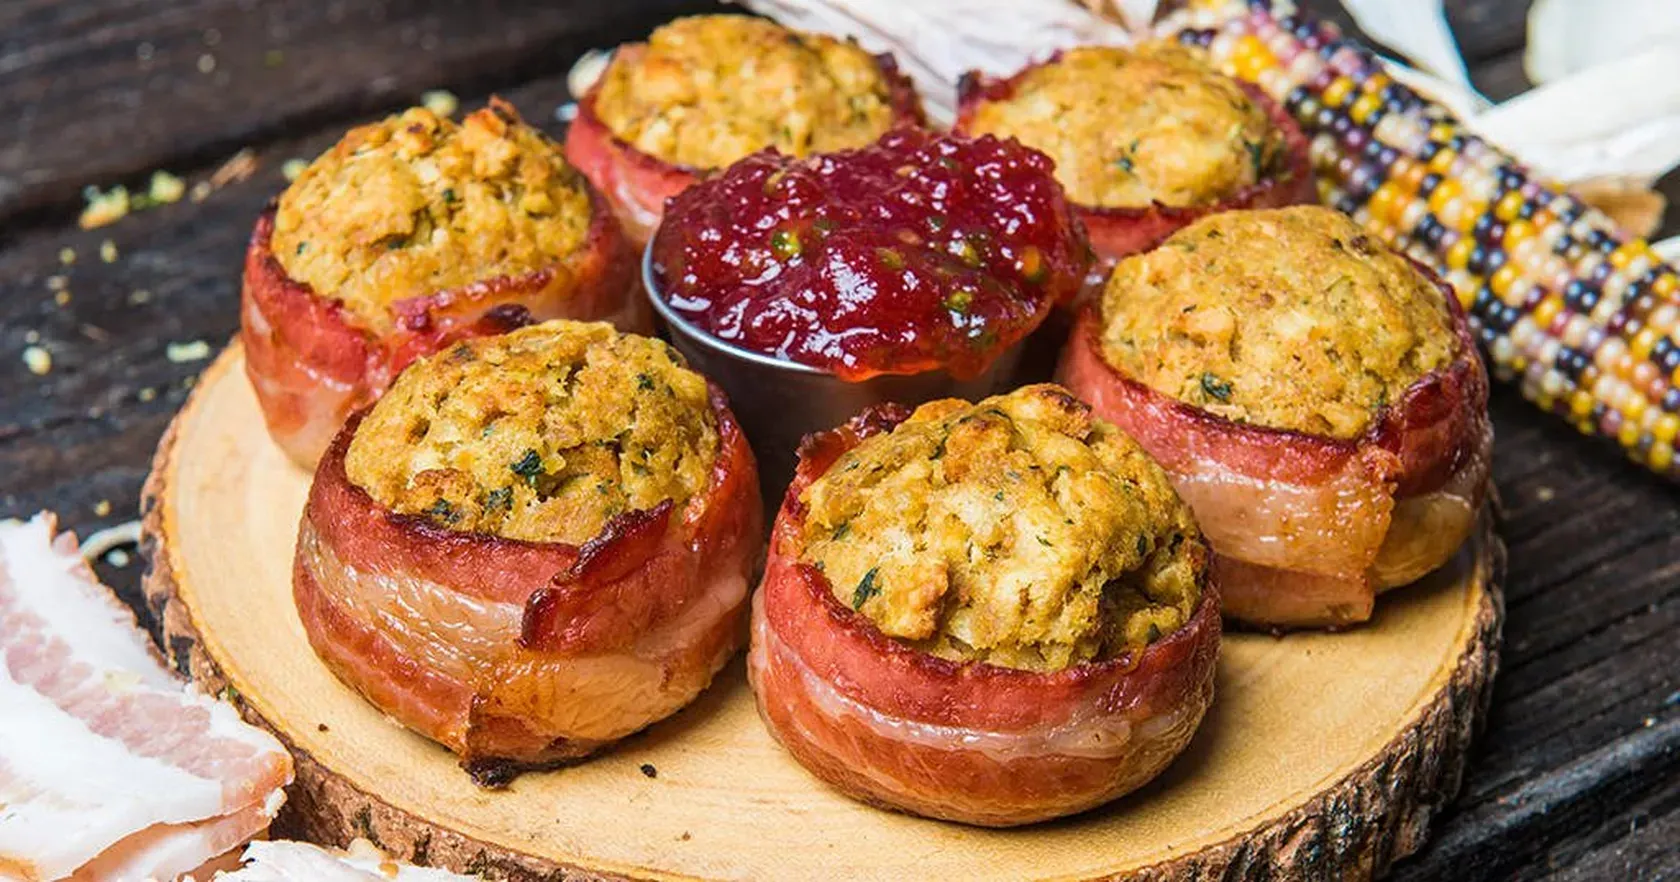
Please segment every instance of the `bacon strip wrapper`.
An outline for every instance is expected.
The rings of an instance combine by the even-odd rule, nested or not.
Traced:
[[[609,130],[594,109],[599,87],[597,83],[577,102],[577,114],[569,125],[564,146],[568,161],[581,171],[609,201],[633,242],[645,246],[662,218],[666,202],[712,171],[674,164],[641,151]],[[876,60],[888,82],[895,124],[926,125],[926,117],[914,87],[890,55],[878,55]],[[631,64],[645,49],[644,44],[626,44],[615,50],[615,60]]]
[[[1128,256],[1150,250],[1178,230],[1207,215],[1228,210],[1274,208],[1319,202],[1311,170],[1309,141],[1291,115],[1257,87],[1238,80],[1237,85],[1261,108],[1284,137],[1286,162],[1283,170],[1246,186],[1211,206],[1171,206],[1156,202],[1146,207],[1106,207],[1074,204],[1077,214],[1085,225],[1092,247],[1099,259],[1095,275],[1105,278],[1116,262]],[[960,97],[954,131],[967,134],[980,103],[1008,98],[1024,76],[1042,65],[1052,63],[1059,55],[1029,66],[1006,78],[992,78],[974,71],[965,75],[959,85]]]
[[[197,692],[170,672],[134,619],[82,561],[73,534],[55,535],[52,515],[42,515],[29,522],[0,522],[0,808],[0,877],[23,880],[176,878],[262,833],[280,807],[293,772],[291,757],[271,735],[244,723],[234,708]]]
[[[1155,391],[1121,373],[1102,357],[1098,309],[1093,303],[1082,310],[1058,368],[1058,379],[1102,416],[1134,436],[1167,470],[1181,496],[1190,504],[1214,552],[1227,617],[1258,625],[1280,627],[1334,626],[1368,620],[1378,591],[1408,583],[1443,565],[1469,536],[1487,491],[1493,437],[1487,411],[1488,383],[1456,299],[1443,287],[1459,339],[1452,362],[1414,383],[1399,401],[1386,407],[1364,436],[1349,441],[1237,423]]]
[[[797,498],[845,449],[905,418],[901,411],[868,415],[841,429],[809,438],[774,527],[766,573],[754,600],[753,637],[748,666],[760,713],[775,738],[813,774],[855,799],[920,815],[984,826],[1016,826],[1084,811],[1132,791],[1157,775],[1188,743],[1210,703],[1220,635],[1218,590],[1210,576],[1196,611],[1185,626],[1136,654],[1044,674],[976,663],[960,664],[923,653],[883,635],[867,618],[837,602],[824,575],[798,561],[803,510]]]
[[[619,516],[585,545],[530,542],[443,529],[420,517],[394,514],[348,480],[343,460],[362,413],[352,416],[320,462],[302,520],[294,566],[294,598],[313,649],[338,677],[386,713],[458,754],[469,769],[487,774],[577,759],[673,713],[698,695],[743,642],[748,581],[758,558],[762,511],[753,456],[720,391],[712,387],[712,406],[718,417],[720,445],[709,486],[679,511],[669,505]]]
[[[240,338],[246,353],[246,369],[272,437],[294,462],[311,470],[349,413],[373,403],[407,364],[464,338],[505,333],[531,322],[560,318],[609,321],[626,331],[646,332],[652,321],[638,287],[637,255],[599,193],[591,191],[592,222],[582,248],[556,264],[526,275],[498,277],[394,303],[394,329],[380,337],[362,326],[338,300],[291,278],[271,250],[276,211],[272,206],[258,220],[247,250],[242,289]]]

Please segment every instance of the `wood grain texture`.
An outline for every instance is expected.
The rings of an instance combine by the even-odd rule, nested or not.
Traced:
[[[1337,634],[1227,634],[1218,673],[1218,700],[1185,753],[1153,784],[1114,807],[1022,830],[985,830],[880,812],[849,801],[808,776],[772,741],[760,722],[739,665],[732,666],[694,706],[580,767],[522,777],[505,793],[480,792],[445,751],[401,729],[332,677],[310,650],[291,603],[292,541],[309,481],[269,441],[235,347],[210,366],[161,443],[144,495],[147,553],[154,564],[144,590],[174,661],[208,689],[233,695],[250,719],[273,730],[300,760],[293,803],[277,822],[282,830],[339,846],[364,835],[397,854],[458,870],[492,870],[507,878],[903,878],[910,872],[969,879],[1116,878],[1170,882],[1205,878],[1351,880],[1371,878],[1422,845],[1434,814],[1458,792],[1473,733],[1488,704],[1500,633],[1503,550],[1486,518],[1474,541],[1442,572],[1385,598],[1372,625]]]
[[[106,81],[123,96],[118,113],[93,86],[100,64],[63,63],[52,76],[91,82],[62,84],[51,107],[31,107],[21,96],[30,44],[74,54],[90,23],[127,15],[120,52],[106,46],[110,71],[131,71],[136,43],[182,41],[172,60],[197,76],[194,21],[170,19],[172,9],[207,8],[158,0],[24,0],[0,6],[0,96],[14,121],[35,114],[28,129],[0,128],[0,162],[53,163],[52,153],[78,148],[57,129],[74,121],[108,155],[98,160],[135,171],[161,166],[201,177],[239,146],[254,146],[261,163],[255,178],[220,190],[200,205],[187,202],[135,215],[106,230],[78,232],[62,210],[25,212],[0,221],[0,486],[0,515],[14,516],[50,506],[81,534],[133,518],[151,452],[204,361],[169,361],[168,342],[202,340],[217,349],[235,330],[239,254],[256,211],[283,185],[278,168],[286,158],[312,156],[352,124],[439,86],[452,88],[469,107],[493,86],[520,82],[525,72],[500,76],[489,61],[458,80],[422,69],[400,38],[347,3],[336,34],[317,33],[303,21],[323,22],[326,4],[277,4],[304,14],[299,27],[268,41],[238,46],[226,27],[217,56],[285,54],[275,75],[230,76],[215,106],[237,108],[244,130],[158,89]],[[1395,867],[1399,879],[1680,878],[1680,850],[1673,848],[1680,777],[1680,670],[1674,648],[1680,622],[1680,492],[1532,408],[1509,390],[1498,390],[1492,406],[1498,441],[1493,475],[1506,505],[1509,558],[1507,639],[1486,734],[1477,744],[1460,799],[1446,809],[1424,851]],[[1461,31],[1487,21],[1488,43],[1465,38],[1479,85],[1503,96],[1522,86],[1519,55],[1488,56],[1485,46],[1520,46],[1523,2],[1450,0],[1449,15]],[[316,77],[355,69],[363,76],[342,81],[351,99],[264,122],[267,106]],[[519,29],[542,11],[527,3],[464,19],[440,2],[404,5],[412,15],[450,16],[460,31]],[[508,89],[526,115],[544,121],[564,95],[560,61],[549,73]],[[139,563],[99,564],[100,574],[139,607]],[[71,206],[81,185],[113,183],[104,173],[65,171],[54,206]],[[51,374],[35,377],[20,360],[32,330],[55,358]],[[626,31],[647,30],[661,17],[646,0],[622,0]],[[404,78],[363,105],[368,70],[404,70]],[[329,39],[352,43],[358,52],[315,55],[307,68],[291,62]],[[47,279],[66,274],[71,302],[57,305]],[[96,254],[108,237],[121,255],[107,265]],[[57,254],[66,245],[78,253],[75,265],[61,268]],[[1680,175],[1671,175],[1663,187],[1672,201],[1680,197]],[[592,5],[586,0],[554,1],[553,10]],[[143,305],[129,302],[137,289],[152,293]],[[1673,210],[1664,235],[1680,233]],[[144,155],[124,158],[131,141]]]
[[[359,3],[306,0],[178,0],[174,2],[104,3],[16,0],[0,5],[0,67],[8,86],[0,92],[0,116],[10,121],[12,140],[0,152],[0,222],[16,213],[74,204],[83,185],[124,183],[156,167],[191,168],[218,161],[246,144],[417,101],[424,90],[445,87],[474,91],[512,86],[537,76],[563,73],[582,50],[635,35],[650,13],[664,17],[714,5],[693,0],[649,0],[638,4],[536,0],[448,3],[389,0]]]

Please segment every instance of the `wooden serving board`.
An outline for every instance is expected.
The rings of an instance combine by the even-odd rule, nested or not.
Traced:
[[[1005,832],[977,829],[873,810],[827,790],[780,750],[759,723],[739,660],[693,706],[591,762],[555,772],[525,775],[499,793],[475,788],[448,753],[387,719],[336,680],[312,655],[291,604],[292,541],[310,477],[290,465],[266,435],[236,344],[210,367],[159,447],[143,504],[150,562],[146,589],[173,658],[208,690],[233,695],[249,718],[272,729],[296,753],[299,774],[277,831],[338,845],[361,835],[402,858],[509,879],[1041,879],[1365,878],[1420,846],[1430,818],[1458,789],[1472,732],[1487,705],[1502,619],[1503,548],[1488,523],[1447,568],[1421,583],[1385,596],[1371,625],[1340,634],[1227,634],[1213,707],[1190,747],[1159,780],[1128,798],[1077,818]]]

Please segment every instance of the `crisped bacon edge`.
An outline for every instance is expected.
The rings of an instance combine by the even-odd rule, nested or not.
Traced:
[[[1111,366],[1102,355],[1099,308],[1094,302],[1081,310],[1057,371],[1058,380],[1142,443],[1163,465],[1195,508],[1214,549],[1229,616],[1253,623],[1297,627],[1349,624],[1369,619],[1376,590],[1394,586],[1392,577],[1378,584],[1372,575],[1394,567],[1377,560],[1386,548],[1408,548],[1413,559],[1404,569],[1415,578],[1445,562],[1468,536],[1486,491],[1491,443],[1486,372],[1475,351],[1462,309],[1449,287],[1419,266],[1437,286],[1452,315],[1457,344],[1450,364],[1423,377],[1386,408],[1363,437],[1346,441],[1303,433],[1236,423],[1149,389]],[[1251,537],[1226,532],[1244,521],[1204,507],[1221,499],[1240,506],[1242,494],[1218,492],[1219,475],[1229,473],[1261,491],[1270,483],[1290,492],[1323,495],[1326,505],[1292,523],[1299,534],[1346,538],[1335,548],[1269,546],[1273,558],[1264,562],[1240,559]],[[1453,522],[1450,534],[1432,537],[1392,536],[1395,505],[1447,490],[1471,507],[1471,516]],[[1418,529],[1440,527],[1440,522],[1417,522]]]
[[[342,304],[289,277],[271,248],[277,206],[271,205],[258,219],[247,249],[241,297],[241,340],[246,352],[246,369],[272,437],[294,462],[311,469],[349,413],[376,400],[396,374],[411,361],[464,338],[504,333],[531,322],[559,318],[610,321],[627,331],[645,331],[651,321],[639,292],[636,253],[601,195],[590,188],[591,224],[582,247],[556,264],[528,274],[498,277],[393,303],[394,330],[380,338],[361,326]]]
[[[590,561],[583,561],[579,545],[535,542],[443,529],[423,517],[391,513],[348,479],[344,463],[350,441],[366,412],[351,416],[319,465],[304,512],[312,527],[345,565],[396,576],[412,575],[496,602],[528,604],[522,642],[527,648],[550,652],[582,653],[620,648],[637,635],[680,612],[687,595],[708,563],[726,558],[735,546],[756,540],[762,516],[758,499],[756,463],[721,390],[711,385],[711,405],[718,424],[719,446],[708,487],[685,507],[680,520],[654,512],[621,516],[586,546]]]
[[[600,86],[598,82],[577,103],[577,114],[568,127],[565,143],[566,156],[607,198],[635,244],[645,246],[662,218],[666,201],[713,171],[670,163],[642,151],[613,133],[594,110]],[[926,126],[926,117],[912,82],[898,68],[894,57],[884,54],[875,57],[889,85],[895,125]],[[645,49],[645,44],[626,44],[616,48],[614,62],[632,63]]]
[[[1211,579],[1203,579],[1203,598],[1188,624],[1138,653],[1051,673],[1041,673],[975,663],[962,664],[920,652],[881,633],[867,617],[838,603],[822,573],[798,561],[804,510],[798,495],[841,454],[869,435],[891,430],[903,408],[871,409],[841,429],[808,438],[801,448],[801,461],[773,529],[768,563],[762,584],[769,623],[822,679],[835,683],[843,692],[888,714],[920,722],[1001,730],[1015,730],[1060,722],[1073,705],[1098,695],[1106,712],[1149,712],[1178,700],[1204,674],[1210,675],[1218,641],[1217,591]]]
[[[919,652],[882,634],[866,617],[838,603],[821,573],[797,560],[803,514],[798,495],[838,457],[867,436],[888,430],[907,415],[902,407],[869,410],[840,429],[808,437],[801,447],[801,463],[776,520],[765,575],[756,599],[749,671],[761,714],[774,735],[809,771],[857,799],[932,817],[991,826],[1019,825],[1084,810],[1130,791],[1156,775],[1188,743],[1211,699],[1220,636],[1219,601],[1214,579],[1205,579],[1202,598],[1188,624],[1137,654],[1051,673],[1038,673],[978,664],[959,664]],[[1118,729],[1129,741],[1098,754],[1057,751],[1052,735],[1092,725]],[[932,743],[908,733],[919,725],[949,728],[948,743]],[[820,692],[827,689],[859,710],[837,718]],[[1015,745],[1002,757],[964,732]]]
[[[353,414],[322,460],[306,506],[294,566],[294,598],[312,647],[334,673],[388,713],[454,751],[488,783],[505,783],[507,772],[582,756],[600,747],[604,740],[557,737],[532,716],[531,708],[557,700],[542,684],[541,667],[560,658],[638,654],[641,638],[680,619],[725,576],[744,582],[756,562],[762,515],[755,461],[721,390],[711,386],[711,403],[719,425],[719,449],[707,490],[690,501],[676,521],[671,506],[608,526],[585,558],[577,545],[537,543],[443,530],[422,518],[393,514],[348,480],[342,460],[364,413]],[[426,668],[378,631],[353,617],[326,589],[316,570],[323,558],[308,552],[317,540],[333,551],[342,567],[422,581],[436,589],[527,608],[519,639],[510,640],[506,659],[478,659],[485,672],[482,684]],[[741,644],[744,583],[733,612],[683,644],[660,650],[665,686],[693,697]]]
[[[1308,139],[1290,114],[1257,87],[1241,81],[1236,84],[1265,111],[1273,126],[1284,136],[1286,164],[1282,170],[1245,186],[1215,204],[1206,206],[1171,206],[1156,202],[1146,207],[1075,206],[1103,269],[1110,269],[1120,259],[1153,248],[1180,229],[1208,215],[1229,210],[1277,208],[1319,202],[1312,174]],[[1058,53],[1045,61],[1033,64],[1006,78],[993,78],[977,72],[966,73],[959,84],[958,117],[952,130],[966,134],[980,103],[1007,98],[1026,74],[1061,57]]]

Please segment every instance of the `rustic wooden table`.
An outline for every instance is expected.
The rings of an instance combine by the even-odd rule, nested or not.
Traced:
[[[428,89],[450,89],[470,107],[497,91],[557,132],[551,111],[565,99],[564,73],[580,51],[642,35],[660,19],[709,6],[699,0],[452,2],[440,0],[8,0],[0,5],[0,475],[0,517],[50,508],[81,534],[132,519],[154,445],[199,371],[236,330],[237,285],[244,240],[258,211],[282,186],[285,160],[312,157],[355,123],[414,102]],[[1505,648],[1493,708],[1461,798],[1448,808],[1425,851],[1396,868],[1401,879],[1680,879],[1680,492],[1499,388],[1491,404],[1498,434],[1495,471],[1510,552]],[[1450,0],[1449,10],[1479,86],[1494,98],[1520,91],[1524,1]],[[145,188],[158,168],[180,176],[209,194],[138,212],[103,230],[79,231],[76,222],[85,186]],[[100,565],[101,575],[137,605],[141,562],[117,554]],[[226,162],[246,149],[255,162]]]

